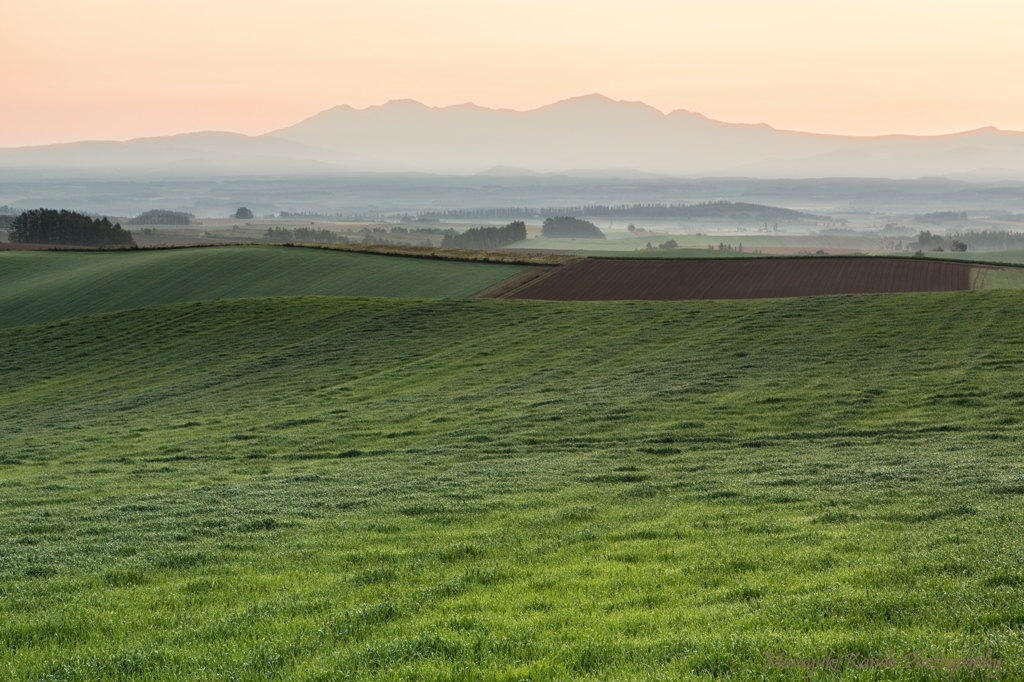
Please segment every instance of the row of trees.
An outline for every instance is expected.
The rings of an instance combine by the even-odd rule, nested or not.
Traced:
[[[1024,248],[1024,233],[1011,231],[967,231],[954,233],[949,237],[967,244],[973,251],[992,251]]]
[[[503,227],[486,227],[472,228],[460,234],[445,234],[441,244],[441,248],[452,248],[481,250],[501,248],[526,239],[526,227],[523,221],[515,221]]]
[[[123,246],[136,246],[130,231],[123,229],[120,224],[112,224],[107,217],[94,219],[82,214],[65,210],[37,209],[22,213],[12,221],[8,231],[8,239],[14,243],[52,244],[94,247]]]
[[[556,208],[516,208],[458,209],[423,213],[420,218],[435,219],[506,219],[542,217],[581,216],[608,218],[670,218],[700,220],[728,220],[748,222],[763,222],[767,221],[820,219],[820,217],[790,209],[742,202],[735,203],[724,200],[690,204],[652,203],[638,203],[617,206],[601,205],[584,205]]]
[[[960,212],[945,211],[941,212],[934,212],[914,217],[915,222],[925,223],[929,224],[940,225],[951,223],[968,222],[968,216],[966,212]]]
[[[934,234],[927,230],[921,230],[918,235],[916,240],[908,245],[910,249],[925,251],[946,251],[963,252],[969,249],[973,251],[994,251],[1024,248],[1024,233],[1007,231],[974,231],[956,232],[945,235]]]
[[[349,239],[329,230],[306,227],[300,227],[292,229],[280,227],[271,227],[266,230],[264,238],[271,241],[278,242],[323,243],[349,243]]]
[[[606,239],[605,235],[591,222],[568,216],[547,218],[542,225],[542,236],[549,238],[571,238]]]

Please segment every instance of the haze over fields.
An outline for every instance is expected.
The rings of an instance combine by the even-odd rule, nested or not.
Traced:
[[[396,172],[525,177],[543,173],[565,173],[582,177],[731,176],[766,178],[874,177],[895,179],[943,176],[967,180],[1024,179],[1024,133],[985,128],[951,135],[851,137],[777,130],[769,126],[724,123],[684,109],[666,114],[641,102],[616,101],[597,94],[565,100],[533,110],[490,109],[470,104],[433,108],[408,99],[360,109],[339,105],[291,126],[256,137],[224,132],[193,133],[120,142],[95,141],[0,150],[0,170],[38,170],[72,169],[124,173],[140,170],[164,173],[262,174]]]

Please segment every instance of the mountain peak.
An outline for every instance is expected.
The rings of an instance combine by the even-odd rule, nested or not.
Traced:
[[[525,112],[524,113],[576,108],[595,111],[616,108],[629,108],[640,109],[654,113],[660,116],[666,116],[663,112],[644,102],[614,99],[599,93],[587,94],[569,98]]]

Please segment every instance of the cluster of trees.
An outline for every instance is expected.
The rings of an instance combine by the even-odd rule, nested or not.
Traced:
[[[821,217],[789,209],[748,203],[735,203],[724,200],[692,204],[638,203],[618,206],[598,205],[584,205],[556,208],[504,208],[462,209],[423,213],[420,218],[445,219],[521,219],[534,217],[585,216],[608,218],[670,218],[700,220],[726,220],[748,222],[759,222],[785,220],[821,220]]]
[[[674,240],[669,240],[662,243],[655,247],[649,241],[646,246],[644,250],[670,249],[674,249],[679,248],[678,243]]]
[[[572,238],[605,239],[605,236],[596,225],[588,221],[569,216],[549,217],[544,222],[542,228],[542,236],[549,238]]]
[[[240,207],[235,212],[232,217],[237,220],[246,220],[253,219],[254,215],[252,211],[246,207]]]
[[[472,228],[460,234],[445,234],[441,243],[441,248],[452,248],[481,250],[501,248],[526,239],[526,227],[523,221],[514,221],[503,227],[486,227]]]
[[[974,251],[992,251],[1024,248],[1024,233],[1009,231],[969,231],[953,233],[950,238],[966,244]]]
[[[919,232],[916,241],[909,244],[909,248],[921,251],[942,251],[947,250],[958,252],[964,252],[968,249],[968,244],[958,239],[956,235],[945,236],[938,234],[933,234],[927,230],[923,230]]]
[[[0,229],[4,229],[11,224],[14,219],[21,211],[12,208],[6,205],[0,206]]]
[[[939,225],[950,223],[968,222],[968,216],[966,212],[960,212],[945,211],[941,212],[934,212],[914,217],[915,222]]]
[[[278,242],[323,243],[351,243],[348,238],[326,229],[321,229],[302,227],[292,229],[280,227],[271,227],[266,230],[264,238],[271,241]]]
[[[126,221],[125,225],[190,225],[195,216],[190,213],[156,209],[144,212],[132,219]]]
[[[15,243],[53,244],[95,247],[120,246],[136,246],[130,231],[124,230],[119,224],[112,224],[108,218],[94,219],[86,215],[65,210],[37,209],[22,213],[11,222],[8,232],[8,240]]]

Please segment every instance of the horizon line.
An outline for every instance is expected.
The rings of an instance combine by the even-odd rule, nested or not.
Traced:
[[[90,138],[61,142],[12,146],[0,146],[1,151],[100,143],[117,144],[126,144],[131,142],[200,135],[232,135],[250,139],[271,136],[337,110],[349,110],[355,112],[366,112],[406,104],[414,105],[430,111],[443,111],[470,108],[488,112],[524,115],[533,114],[571,103],[589,100],[605,102],[610,104],[642,107],[665,118],[673,116],[693,116],[720,125],[742,128],[758,128],[784,134],[855,140],[904,139],[936,139],[963,136],[984,132],[993,132],[1007,134],[1024,134],[1024,131],[1001,129],[992,125],[937,134],[891,133],[864,135],[816,132],[775,127],[765,122],[751,123],[726,121],[709,117],[700,112],[681,108],[665,111],[645,102],[634,100],[618,100],[597,92],[574,96],[529,109],[516,109],[505,107],[487,107],[470,101],[448,105],[432,106],[411,98],[390,99],[383,103],[358,108],[348,104],[338,104],[304,117],[289,125],[253,135],[230,130],[205,129],[119,139]]]

